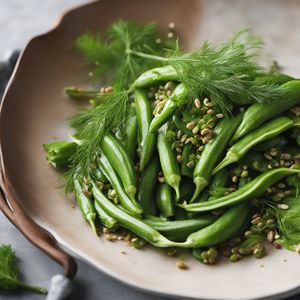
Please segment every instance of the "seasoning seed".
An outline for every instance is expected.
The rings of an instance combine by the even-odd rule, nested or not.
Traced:
[[[114,89],[110,86],[109,86],[105,88],[105,93],[111,93],[113,90]]]
[[[207,128],[203,128],[205,129],[201,130],[200,134],[201,132],[201,135],[205,135],[210,133],[211,131],[211,130]]]
[[[215,113],[213,109],[209,109],[207,112],[208,115],[213,115]]]
[[[273,242],[275,234],[274,231],[272,231],[272,230],[268,232],[267,236],[267,240],[271,243]]]
[[[277,207],[284,210],[286,210],[290,207],[286,204],[282,203],[278,204],[277,203]]]
[[[181,155],[177,155],[176,159],[178,163],[182,163],[183,159]]]
[[[300,243],[296,248],[296,251],[299,255],[300,253]]]
[[[194,129],[196,125],[196,123],[192,121],[193,122],[189,122],[186,126],[187,129]]]
[[[199,127],[197,126],[194,128],[193,128],[192,132],[193,134],[197,134],[199,131]]]
[[[167,36],[169,38],[173,38],[174,37],[174,33],[173,32],[169,32]]]
[[[262,217],[258,217],[254,219],[251,221],[252,224],[257,225],[259,222],[260,224],[261,218]]]
[[[174,29],[175,27],[175,23],[174,22],[170,22],[168,26],[170,29]]]
[[[196,108],[200,108],[201,107],[201,103],[199,99],[197,97],[194,101],[195,106]]]
[[[160,38],[157,38],[156,41],[157,44],[160,44],[162,42]]]
[[[266,153],[265,152],[264,156],[267,160],[271,161],[272,160],[272,156],[270,154]]]
[[[176,266],[180,269],[181,269],[185,270],[189,268],[188,267],[183,260],[179,260],[176,262]]]
[[[233,176],[232,178],[232,182],[235,183],[237,183],[238,179],[238,177],[237,176]]]

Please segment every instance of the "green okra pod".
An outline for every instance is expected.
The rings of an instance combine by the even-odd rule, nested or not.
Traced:
[[[145,219],[145,223],[146,223],[167,237],[172,240],[177,241],[182,241],[186,239],[188,235],[205,227],[213,223],[218,217],[211,215],[204,215],[196,219],[180,220],[170,221],[166,221],[149,219]]]
[[[157,185],[157,179],[160,166],[158,157],[155,156],[151,161],[151,163],[146,166],[141,175],[141,179],[139,185],[138,192],[137,197],[138,195],[138,200],[140,204],[143,209],[145,215],[154,215],[156,212],[155,190]]]
[[[47,144],[44,144],[43,146],[47,153],[46,159],[52,166],[60,168],[64,168],[68,166],[70,162],[71,157],[73,156],[77,149],[77,144],[73,142],[61,141],[57,142],[55,142]]]
[[[195,191],[191,200],[191,202],[194,202],[200,193],[208,184],[212,174],[213,169],[220,158],[224,150],[227,146],[230,140],[236,129],[239,125],[242,119],[242,115],[240,114],[232,118],[225,118],[220,121],[216,126],[214,130],[215,137],[207,144],[206,144],[199,160],[196,164],[193,174],[193,180],[196,187]]]
[[[120,202],[124,208],[134,215],[139,217],[143,212],[142,208],[138,202],[133,198],[130,198],[126,193],[123,188],[122,184],[118,176],[107,158],[104,154],[101,154],[101,155],[98,159],[99,164],[101,168],[102,173],[103,172],[105,176],[110,182],[113,188],[116,192],[119,198]]]
[[[244,203],[234,206],[228,210],[212,224],[200,230],[189,235],[185,243],[190,245],[190,247],[196,248],[213,246],[225,241],[235,236],[239,230],[243,225],[249,216],[249,208],[247,204]]]
[[[93,202],[90,197],[88,197],[85,192],[84,194],[83,188],[84,188],[78,179],[74,179],[74,190],[76,201],[80,209],[85,220],[91,225],[93,232],[97,234],[96,228],[95,225],[96,213],[95,208]]]
[[[137,138],[137,117],[135,114],[133,115],[128,116],[125,122],[125,127],[124,138],[123,143],[125,150],[132,159],[133,161],[135,158],[137,141],[136,136]]]
[[[159,84],[163,82],[172,81],[176,81],[178,80],[178,76],[176,71],[173,67],[168,65],[168,66],[161,67],[152,69],[145,72],[138,77],[133,84],[133,88],[140,88],[152,86]]]
[[[102,209],[106,211],[106,213],[116,220],[120,225],[136,234],[144,239],[153,245],[157,247],[166,247],[179,246],[180,243],[173,242],[169,240],[162,235],[156,230],[141,220],[134,217],[130,215],[124,211],[115,206],[110,200],[106,198],[100,189],[92,182],[92,192],[96,201]]]
[[[158,186],[158,187],[156,195],[156,202],[162,216],[167,217],[172,217],[175,213],[175,207],[174,198],[172,194],[172,190],[170,186],[167,184],[163,183]]]
[[[126,191],[133,200],[136,192],[136,174],[133,161],[132,159],[124,149],[120,141],[113,135],[113,134],[109,133],[104,135],[101,142],[101,150],[107,158],[110,163],[114,169],[120,177]]]
[[[95,200],[94,204],[95,210],[97,214],[102,225],[107,228],[112,229],[116,229],[118,226],[118,224],[116,220],[111,217],[103,210]]]
[[[142,171],[148,162],[151,158],[156,148],[157,134],[149,132],[149,128],[152,118],[152,105],[147,96],[145,91],[140,89],[135,89],[134,95],[138,129],[139,150],[140,156],[140,170]]]
[[[232,138],[232,141],[235,141],[239,139],[262,124],[268,120],[273,118],[279,115],[283,112],[296,105],[300,103],[300,80],[292,80],[282,85],[285,91],[284,99],[278,99],[278,101],[270,103],[264,104],[256,103],[251,105],[246,111],[243,117],[242,122]]]
[[[99,91],[84,90],[84,89],[73,86],[69,86],[71,87],[66,87],[64,88],[64,92],[69,96],[75,99],[89,100],[95,98],[101,94]]]
[[[176,194],[176,199],[178,200],[180,196],[179,191],[179,187],[181,179],[179,167],[169,141],[166,135],[164,130],[161,130],[158,135],[157,149],[159,154],[160,162],[166,183],[168,184],[175,190]]]
[[[224,159],[216,166],[213,172],[214,173],[218,172],[224,167],[230,164],[238,161],[252,148],[256,145],[262,142],[272,138],[277,135],[287,130],[292,127],[294,122],[290,119],[286,117],[279,117],[272,120],[261,126],[245,136],[241,139],[235,144],[229,148]]]
[[[260,196],[265,193],[266,189],[275,183],[287,176],[300,173],[300,170],[289,168],[276,168],[265,172],[252,180],[239,189],[227,195],[210,201],[198,203],[188,204],[180,204],[178,205],[188,211],[195,212],[204,212],[213,210],[233,205],[238,203],[245,202]]]
[[[182,83],[178,85],[177,86],[172,94],[166,102],[161,112],[155,116],[151,122],[150,127],[150,132],[155,132],[170,119],[178,108],[181,102],[189,96],[189,88],[184,84]]]

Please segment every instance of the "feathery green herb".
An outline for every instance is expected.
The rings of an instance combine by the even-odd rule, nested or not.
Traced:
[[[197,97],[208,97],[226,113],[230,110],[232,102],[240,104],[271,101],[283,96],[283,91],[275,85],[255,82],[255,78],[262,70],[254,61],[252,51],[258,44],[246,39],[242,40],[242,35],[247,35],[247,33],[238,34],[226,43],[218,47],[212,45],[206,42],[195,52],[181,54],[178,44],[173,50],[173,54],[164,50],[165,42],[157,43],[157,33],[155,24],[138,25],[134,23],[121,20],[111,25],[107,31],[105,40],[90,34],[83,35],[77,41],[77,46],[86,57],[89,62],[97,65],[94,74],[98,76],[110,74],[112,76],[114,93],[99,95],[94,102],[101,103],[98,107],[86,110],[83,114],[73,120],[72,125],[81,128],[80,138],[82,142],[72,160],[70,175],[68,182],[71,182],[78,166],[84,176],[88,176],[90,166],[99,149],[101,139],[104,134],[114,129],[118,129],[126,117],[126,107],[129,102],[129,96],[132,91],[131,83],[144,71],[162,64],[169,64],[177,71],[180,81],[186,84],[190,90],[190,97],[178,105],[190,104]],[[67,189],[71,190],[69,184]]]
[[[30,290],[44,295],[48,294],[46,290],[42,288],[21,283],[18,278],[19,274],[19,271],[16,264],[16,255],[14,251],[10,245],[1,245],[0,248],[0,289],[7,290],[12,290],[20,288]]]
[[[132,82],[142,73],[147,70],[162,65],[159,61],[148,60],[141,57],[132,55],[131,51],[137,51],[150,54],[160,55],[164,55],[166,48],[174,48],[174,39],[170,39],[164,40],[159,38],[156,24],[152,23],[141,25],[129,21],[119,20],[111,25],[107,30],[103,38],[99,35],[95,35],[91,33],[84,34],[77,39],[76,44],[77,48],[82,52],[88,62],[94,65],[93,77],[98,79],[100,76],[105,75],[113,81],[113,87],[115,91],[118,90],[127,89]]]
[[[282,238],[278,241],[286,248],[290,250],[294,251],[300,243],[300,200],[299,196],[294,198],[289,198],[284,202],[288,205],[288,209],[282,209],[274,204],[268,203],[272,210],[277,220],[278,225],[280,234]]]

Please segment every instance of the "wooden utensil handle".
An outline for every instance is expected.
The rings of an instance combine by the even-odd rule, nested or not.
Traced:
[[[58,263],[63,266],[65,276],[72,279],[76,275],[77,269],[77,265],[74,259],[69,255],[62,250],[58,245],[54,237],[47,231],[36,223],[26,214],[13,194],[10,186],[8,181],[6,181],[1,169],[0,168],[1,173],[0,178],[0,184],[1,188],[0,193],[0,209],[9,220],[22,232],[25,237],[44,252]]]

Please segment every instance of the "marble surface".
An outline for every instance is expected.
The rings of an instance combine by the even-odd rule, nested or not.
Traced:
[[[64,9],[86,2],[81,0],[62,0],[58,1],[54,0],[27,0],[25,3],[24,0],[0,0],[0,39],[1,43],[0,52],[0,58],[1,60],[8,56],[11,51],[17,48],[22,48],[31,37],[44,32],[53,24]],[[6,220],[4,216],[0,213],[0,244],[4,243],[11,244],[16,251],[19,258],[18,262],[22,273],[22,279],[26,282],[39,285],[48,288],[50,279],[53,275],[60,273],[62,269],[39,250],[34,247]],[[78,260],[79,271],[74,283],[74,290],[72,294],[68,299],[71,300],[84,299],[89,300],[104,299],[108,300],[115,299],[133,300],[137,299],[152,300],[161,300],[166,298],[147,294],[137,291],[118,282],[110,278],[86,264]],[[26,299],[36,300],[45,298],[42,296],[20,292],[16,293],[6,293],[0,292],[0,299],[9,299],[13,300]],[[299,299],[299,295],[288,300],[294,300]]]

